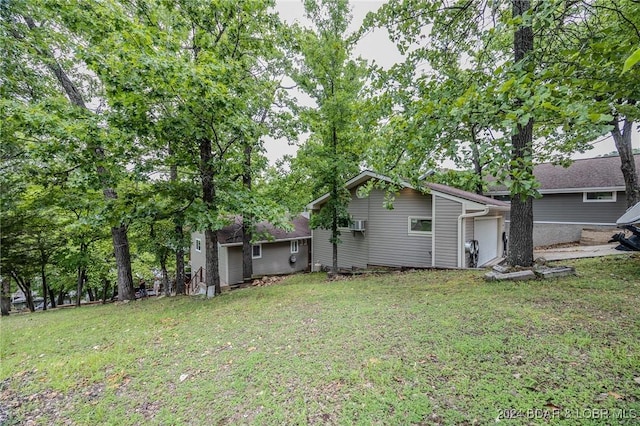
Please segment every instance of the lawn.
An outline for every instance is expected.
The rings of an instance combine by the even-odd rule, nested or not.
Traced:
[[[523,283],[487,283],[479,271],[422,271],[353,278],[329,282],[320,274],[295,275],[276,285],[237,290],[209,300],[184,296],[17,315],[1,319],[0,412],[7,424],[292,424],[487,424],[499,421],[503,424],[637,424],[640,420],[640,258],[626,255],[562,263],[577,266],[578,277]]]

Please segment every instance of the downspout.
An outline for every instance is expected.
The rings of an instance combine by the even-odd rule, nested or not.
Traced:
[[[483,216],[489,213],[489,208],[490,207],[486,206],[482,211],[471,213],[464,213],[458,216],[458,223],[457,221],[458,229],[459,242],[458,247],[458,268],[464,268],[463,263],[465,253],[464,250],[464,245],[462,227],[462,220],[466,218],[478,217]]]

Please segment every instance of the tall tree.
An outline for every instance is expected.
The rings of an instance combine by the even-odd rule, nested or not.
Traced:
[[[522,193],[512,197],[510,213],[510,241],[507,261],[511,265],[531,266],[533,262],[533,198],[530,194]],[[513,41],[514,65],[521,68],[525,73],[533,74],[535,64],[532,60],[531,53],[534,48],[534,35],[530,20],[530,14],[531,4],[529,0],[513,0],[512,16],[514,20],[518,20],[523,23],[515,28]],[[518,181],[518,173],[533,177],[533,114],[522,117],[517,123],[511,137],[512,146],[510,167],[509,171],[512,181]],[[521,107],[525,100],[516,98],[516,108]]]
[[[91,45],[87,51],[89,67],[105,80],[109,100],[122,120],[143,136],[158,121],[172,122],[172,132],[161,136],[165,142],[178,133],[182,136],[173,140],[172,151],[176,161],[196,172],[201,194],[186,215],[205,235],[206,261],[206,283],[209,295],[220,294],[217,231],[230,221],[229,199],[237,187],[235,177],[243,160],[243,139],[253,122],[251,102],[261,97],[263,80],[254,78],[256,71],[271,60],[274,28],[278,20],[271,10],[272,2],[254,1],[176,1],[168,2],[149,0],[134,2],[115,2],[111,5],[95,4],[83,7],[80,16],[75,16],[77,30],[90,39]]]
[[[349,195],[343,185],[346,180],[358,172],[362,154],[364,137],[359,119],[359,110],[366,74],[365,62],[352,58],[355,38],[347,34],[351,16],[347,0],[306,0],[304,4],[307,18],[314,24],[315,29],[302,29],[297,32],[296,44],[300,57],[298,68],[293,74],[293,79],[301,90],[312,98],[316,106],[303,110],[301,118],[311,132],[307,145],[316,162],[313,171],[314,178],[318,185],[330,193],[330,197],[319,213],[312,217],[311,226],[330,230],[332,247],[332,274],[338,271],[338,245],[340,241],[340,228],[349,224],[350,218],[347,210]]]
[[[64,116],[52,117],[48,120],[53,129],[21,129],[26,133],[48,132],[50,136],[57,133],[55,143],[61,143],[65,137],[74,137],[61,134],[71,129],[77,133],[79,126],[88,126],[83,129],[86,137],[81,142],[82,147],[80,161],[94,165],[94,172],[106,200],[113,203],[117,199],[115,171],[106,165],[110,162],[102,142],[107,136],[109,130],[104,128],[102,119],[87,107],[87,102],[95,93],[93,88],[100,83],[87,74],[77,72],[77,68],[83,68],[74,56],[74,48],[79,42],[68,33],[63,20],[58,13],[58,7],[49,8],[47,3],[31,4],[27,2],[10,2],[1,4],[2,22],[2,41],[10,53],[3,61],[17,61],[12,67],[21,69],[11,78],[26,80],[13,82],[9,85],[18,90],[36,86],[31,79],[38,77],[43,77],[56,83],[58,92],[66,96],[70,105],[66,108],[60,105],[51,84],[47,87],[48,93],[40,93],[34,96],[32,92],[18,93],[18,102],[29,102],[34,100],[40,102],[41,111],[51,111],[51,115],[64,114]],[[118,272],[119,299],[134,299],[131,271],[129,246],[125,224],[116,219],[111,231]],[[55,108],[51,108],[51,102],[58,103]]]
[[[486,170],[508,186],[513,201],[510,228],[510,248],[508,261],[513,265],[530,266],[533,261],[532,226],[532,197],[538,196],[537,183],[532,172],[534,161],[563,159],[576,150],[586,149],[588,138],[596,135],[610,118],[608,114],[593,112],[585,103],[577,103],[569,96],[574,90],[567,81],[552,80],[553,73],[544,62],[547,55],[544,43],[532,43],[535,36],[551,29],[557,33],[556,7],[575,2],[546,1],[536,2],[533,8],[529,0],[503,0],[494,2],[418,1],[392,0],[383,6],[377,14],[369,17],[366,24],[385,25],[408,60],[387,74],[383,84],[401,89],[389,108],[393,111],[407,111],[404,117],[385,123],[385,127],[399,123],[392,131],[396,133],[419,128],[401,146],[400,154],[411,163],[421,164],[415,157],[455,157],[457,152],[469,151],[472,156],[490,158],[483,168],[475,159],[476,171]],[[462,88],[454,82],[464,82]],[[424,171],[416,168],[415,175]]]
[[[625,183],[626,202],[628,207],[640,202],[640,184],[632,150],[631,138],[634,125],[640,118],[640,76],[637,71],[622,73],[625,59],[632,54],[640,43],[640,9],[634,0],[602,0],[591,2],[586,1],[569,3],[559,10],[564,14],[562,22],[563,34],[562,38],[550,39],[549,46],[551,64],[559,79],[569,80],[576,90],[572,92],[575,101],[590,105],[591,109],[598,113],[610,115],[609,128],[621,161],[621,169]]]

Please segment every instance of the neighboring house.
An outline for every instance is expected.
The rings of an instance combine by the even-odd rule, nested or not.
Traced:
[[[351,194],[348,210],[352,217],[352,225],[348,228],[341,228],[341,242],[338,246],[338,260],[340,268],[365,268],[378,266],[426,268],[430,267],[461,268],[470,266],[469,257],[465,250],[465,241],[474,240],[479,241],[478,266],[503,255],[502,237],[504,226],[504,216],[509,207],[508,203],[438,184],[426,183],[424,190],[419,190],[407,183],[401,183],[401,190],[397,193],[391,210],[384,207],[385,191],[375,188],[364,198],[357,189],[371,179],[390,182],[389,178],[370,171],[364,171],[344,184]],[[326,267],[332,265],[332,246],[329,240],[331,234],[330,230],[314,229],[312,233],[312,261]],[[307,205],[311,212],[318,211],[331,195],[326,194]]]
[[[616,232],[616,221],[626,210],[625,185],[620,166],[620,158],[615,156],[576,160],[567,168],[549,163],[539,164],[534,167],[534,174],[540,185],[541,198],[533,200],[533,213],[534,225],[533,242],[536,247],[541,246],[580,241],[583,229],[591,229]],[[507,200],[509,193],[505,186],[490,186],[486,195]],[[635,155],[636,168],[640,171],[640,155]]]
[[[295,229],[289,232],[276,228],[265,222],[258,224],[256,235],[269,236],[256,242],[252,246],[253,274],[257,276],[287,274],[308,270],[309,266],[310,233],[308,217],[298,216],[291,221]],[[218,231],[218,255],[221,286],[227,286],[243,282],[243,273],[241,220],[239,217],[234,223]],[[205,264],[206,252],[204,234],[199,232],[193,232],[191,238],[191,247],[190,251],[191,259],[192,282],[203,283],[206,275]]]

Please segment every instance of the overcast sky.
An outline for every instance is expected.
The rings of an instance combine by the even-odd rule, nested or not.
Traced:
[[[355,49],[355,54],[386,68],[403,59],[394,45],[389,39],[386,30],[376,30],[365,35]],[[298,22],[302,25],[308,24],[304,17],[304,9],[302,0],[277,0],[276,9],[283,20],[289,23]],[[368,12],[377,10],[384,2],[379,0],[351,0],[350,4],[353,17],[351,25],[352,30],[356,30],[360,25]],[[286,141],[276,140],[267,140],[265,146],[270,163],[274,163],[283,156],[289,154],[295,154],[297,147],[288,145]],[[593,149],[581,154],[575,154],[572,158],[589,158],[615,151],[615,146],[611,137],[601,137],[593,143]],[[640,148],[640,137],[637,131],[632,135],[633,147]]]

